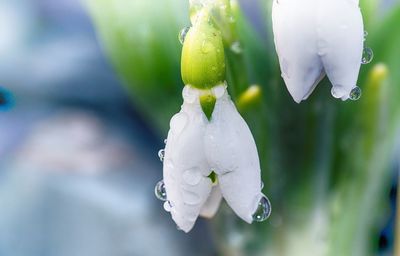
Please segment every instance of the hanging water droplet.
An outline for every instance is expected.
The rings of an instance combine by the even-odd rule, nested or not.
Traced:
[[[167,139],[165,139],[164,142],[164,144],[167,144]]]
[[[163,162],[165,155],[165,149],[160,149],[158,152],[158,156],[161,162]]]
[[[364,64],[368,64],[372,61],[374,54],[373,55],[373,50],[371,48],[367,47],[366,46],[363,50],[362,58],[361,63]]]
[[[364,36],[364,41],[365,41],[368,35],[368,32],[366,31],[364,31],[363,38]]]
[[[178,38],[181,44],[183,45],[186,37],[191,27],[185,27],[182,29],[181,30],[178,35]]]
[[[171,202],[170,201],[166,201],[165,203],[164,201],[163,207],[165,211],[170,212],[172,208],[173,207]]]
[[[262,180],[261,183],[261,191],[264,187],[264,184]]]
[[[362,94],[362,91],[360,87],[356,86],[356,87],[352,89],[349,96],[350,100],[357,101],[355,100],[359,100]]]
[[[242,49],[241,45],[239,41],[236,41],[232,43],[230,49],[233,53],[237,54],[241,54],[242,53]]]
[[[167,196],[164,181],[162,180],[156,184],[154,192],[155,192],[155,196],[158,197],[156,198],[162,201],[166,201],[167,200]]]
[[[270,216],[271,212],[271,206],[270,202],[267,197],[263,195],[258,204],[258,206],[255,212],[252,217],[253,217],[253,221],[259,222],[263,222],[264,221]]]

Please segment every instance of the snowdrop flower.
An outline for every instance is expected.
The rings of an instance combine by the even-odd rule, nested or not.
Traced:
[[[161,155],[163,159],[163,179],[156,187],[156,194],[161,199],[165,200],[164,209],[170,212],[179,229],[188,232],[192,229],[198,216],[211,218],[216,213],[223,197],[238,216],[248,223],[265,220],[269,216],[271,208],[269,201],[262,193],[260,167],[259,159],[255,142],[249,128],[244,120],[240,115],[227,92],[227,84],[225,80],[225,66],[224,49],[221,34],[209,21],[208,12],[200,13],[196,21],[186,35],[182,52],[182,76],[185,86],[182,93],[184,101],[180,111],[171,118],[165,151]]]
[[[290,93],[297,103],[307,99],[320,81],[327,75],[332,84],[332,95],[343,100],[359,98],[361,91],[356,85],[363,53],[363,47],[364,35],[362,15],[358,5],[358,0],[274,0],[272,14],[274,38],[283,78]]]

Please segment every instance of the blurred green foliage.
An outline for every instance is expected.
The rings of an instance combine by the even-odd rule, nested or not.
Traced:
[[[362,66],[359,82],[364,94],[358,102],[342,102],[331,97],[329,81],[325,80],[320,84],[307,102],[295,104],[288,93],[281,78],[273,41],[271,25],[271,0],[260,0],[258,4],[266,23],[256,28],[238,8],[233,8],[235,22],[234,35],[241,46],[241,52],[231,50],[230,45],[226,45],[227,69],[229,89],[234,100],[238,100],[239,106],[256,139],[263,169],[264,191],[271,199],[273,211],[270,221],[260,224],[247,225],[234,216],[226,207],[221,210],[213,224],[217,245],[223,255],[320,255],[363,256],[377,254],[379,224],[388,208],[384,195],[388,193],[389,167],[394,157],[394,140],[400,119],[400,5],[398,1],[389,8],[384,9],[381,0],[361,0],[361,7],[368,36],[365,43],[374,50],[375,56],[371,64]],[[188,2],[180,0],[137,0],[133,1],[115,0],[88,0],[88,6],[104,48],[118,72],[122,77],[135,105],[141,110],[149,123],[165,136],[168,128],[170,117],[180,109],[182,84],[180,73],[180,62],[181,46],[177,37],[181,28],[189,25]],[[251,93],[250,84],[257,84],[257,100],[247,106],[241,104]]]

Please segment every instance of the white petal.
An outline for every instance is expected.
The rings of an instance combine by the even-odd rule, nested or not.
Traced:
[[[226,93],[224,96],[217,100],[211,121],[207,128],[205,140],[205,147],[206,153],[211,169],[217,173],[220,187],[223,196],[229,205],[235,212],[240,217],[248,223],[252,223],[252,216],[256,209],[259,201],[262,195],[260,186],[261,182],[259,160],[256,146],[251,133],[247,125],[236,109],[234,105]]]
[[[209,197],[203,206],[200,213],[200,216],[206,218],[210,218],[214,217],[217,212],[219,207],[222,200],[222,195],[219,186],[213,186],[211,193]]]
[[[164,171],[164,180],[167,196],[167,203],[173,219],[179,228],[186,232],[191,230],[198,216],[203,205],[209,196],[211,191],[211,181],[207,176],[210,172],[204,152],[204,145],[203,140],[206,128],[208,122],[200,107],[198,99],[189,96],[194,92],[186,89],[183,94],[185,101],[180,112],[171,119],[170,126],[170,130],[168,134],[163,167]]]
[[[355,87],[360,67],[363,43],[363,23],[357,0],[332,0],[328,1],[310,0],[274,0],[272,16],[275,45],[278,55],[283,78],[290,93],[296,102],[304,100],[309,96],[323,76],[325,71],[332,83],[337,96],[343,99],[347,99],[351,89]]]

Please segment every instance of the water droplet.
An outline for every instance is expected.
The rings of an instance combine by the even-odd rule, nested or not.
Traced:
[[[161,162],[163,162],[165,155],[165,149],[160,149],[158,152],[158,156]]]
[[[213,47],[211,43],[209,41],[205,40],[202,43],[201,51],[205,54],[209,53],[212,49]]]
[[[263,195],[258,204],[258,206],[255,212],[252,217],[253,217],[253,221],[260,222],[267,220],[271,213],[271,206],[270,202],[267,197]]]
[[[183,202],[187,204],[188,205],[195,205],[199,204],[201,200],[200,196],[193,192],[183,189],[182,190],[182,196]]]
[[[193,186],[194,186],[200,183],[202,176],[198,168],[195,168],[187,170],[182,174],[183,181],[187,184]]]
[[[188,118],[186,114],[182,112],[179,113],[174,115],[170,122],[170,128],[172,132],[176,135],[178,135],[182,132],[186,125],[188,120]]]
[[[241,54],[242,52],[242,48],[240,42],[236,41],[232,43],[230,49],[233,53],[237,54]]]
[[[181,30],[178,35],[178,38],[181,44],[183,45],[186,37],[191,27],[185,27],[182,29]]]
[[[225,93],[227,86],[226,84],[223,84],[216,86],[213,88],[212,87],[212,92],[217,99],[221,98]]]
[[[164,201],[163,207],[165,211],[170,212],[173,206],[171,202],[170,201],[166,201],[165,203]]]
[[[164,181],[162,180],[158,182],[155,187],[155,195],[157,198],[158,199],[162,201],[166,201],[167,199],[167,197]]]
[[[364,31],[363,38],[364,36],[364,41],[365,41],[368,35],[368,32],[366,31]]]
[[[360,87],[356,86],[356,87],[352,89],[349,96],[350,100],[357,101],[355,100],[359,100],[362,94],[362,91]]]
[[[264,187],[264,184],[262,180],[261,183],[261,191]]]
[[[165,139],[164,142],[164,144],[167,144],[167,139]]]
[[[187,103],[191,104],[195,102],[199,95],[198,90],[195,89],[188,85],[186,86],[185,86],[182,92],[182,96]]]
[[[362,58],[361,63],[364,64],[368,64],[372,61],[374,56],[373,51],[371,48],[367,47],[366,46],[363,50]]]

